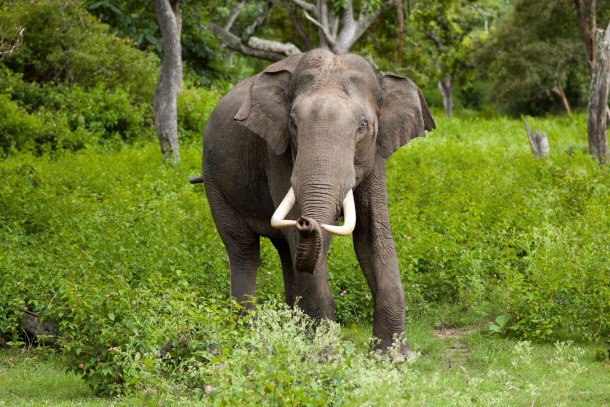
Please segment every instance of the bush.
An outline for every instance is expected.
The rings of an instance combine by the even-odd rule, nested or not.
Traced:
[[[3,131],[0,135],[0,154],[4,155],[17,150],[30,150],[39,153],[63,148],[77,150],[87,145],[108,144],[111,139],[130,142],[151,136],[153,127],[153,112],[152,103],[158,68],[158,58],[136,48],[130,38],[120,38],[108,32],[108,27],[98,22],[85,11],[81,2],[66,2],[54,0],[45,0],[34,3],[24,2],[3,6],[0,18],[0,26],[10,28],[25,26],[23,45],[18,51],[0,62],[0,96],[2,100]]]
[[[101,83],[110,88],[119,86],[131,95],[135,103],[149,102],[152,98],[158,70],[158,60],[154,55],[134,48],[131,38],[121,38],[87,12],[82,1],[38,0],[34,2],[24,1],[11,2],[1,7],[0,26],[10,29],[25,28],[23,43],[20,49],[9,58],[4,59],[2,63],[14,72],[22,73],[25,82],[48,83],[78,84],[84,87],[93,87]]]
[[[3,118],[1,126],[4,131],[0,134],[0,151],[3,155],[20,150],[29,150],[38,154],[59,149],[78,150],[88,145],[106,145],[118,142],[131,142],[151,137],[154,128],[152,124],[152,106],[147,104],[132,104],[130,95],[120,88],[110,91],[102,84],[88,90],[76,84],[70,87],[41,84],[27,84],[5,70],[5,76],[0,76],[0,83],[5,85],[4,91],[12,96],[0,94],[0,114]]]
[[[222,388],[236,400],[256,392],[269,394],[266,382],[279,394],[298,380],[291,366],[291,348],[279,346],[283,333],[275,327],[276,345],[247,344],[258,332],[229,329],[235,324],[229,316],[230,305],[218,300],[230,296],[227,258],[211,218],[202,186],[188,184],[187,177],[200,173],[201,148],[187,145],[181,150],[182,161],[177,167],[162,163],[156,142],[114,150],[84,149],[75,153],[64,151],[37,156],[25,151],[0,161],[0,340],[18,342],[22,306],[39,313],[40,320],[59,322],[63,333],[66,366],[85,375],[100,393],[113,393],[151,386],[155,380],[181,383],[182,388],[212,398],[202,387]],[[610,173],[582,152],[585,116],[528,120],[533,127],[548,132],[552,154],[546,159],[533,160],[521,122],[507,119],[482,120],[438,119],[438,129],[427,139],[418,139],[399,151],[388,162],[389,211],[407,300],[407,318],[415,319],[441,303],[467,309],[472,319],[492,321],[495,331],[544,341],[565,336],[583,340],[606,341],[610,333],[608,280]],[[337,321],[347,325],[372,321],[373,306],[368,286],[358,267],[350,239],[335,238],[328,259],[331,290],[335,297]],[[264,238],[257,287],[258,302],[269,303],[283,295],[281,265],[271,244]],[[299,394],[299,402],[319,396],[334,400],[351,393],[336,391],[333,376],[345,383],[353,383],[349,377],[328,367],[303,366],[319,389]],[[206,110],[211,104],[204,95],[212,93],[187,87],[182,104]],[[249,361],[266,373],[265,380],[248,385],[244,356],[249,350],[258,356]],[[4,96],[0,109],[14,119],[32,120]],[[185,134],[199,132],[203,122],[192,110],[184,120]],[[181,344],[172,355],[170,365],[155,356],[167,341]],[[191,375],[193,386],[183,381],[180,366]],[[273,376],[271,366],[277,366],[278,377]],[[23,131],[31,131],[27,120]]]
[[[178,118],[178,131],[179,139],[183,139],[200,144],[207,119],[221,97],[220,92],[216,89],[205,89],[199,88],[187,83],[183,85],[179,95],[177,106]]]

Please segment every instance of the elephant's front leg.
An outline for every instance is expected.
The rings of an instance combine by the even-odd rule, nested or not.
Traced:
[[[412,352],[411,348],[404,338],[405,326],[405,298],[399,270],[396,251],[390,227],[387,206],[387,193],[385,181],[385,161],[378,154],[373,172],[362,181],[355,191],[355,198],[357,214],[357,223],[353,235],[354,245],[357,257],[368,282],[374,298],[374,319],[373,334],[379,341],[375,347],[385,352],[393,343],[394,338],[404,339],[404,343],[400,348],[400,353],[409,356]]]

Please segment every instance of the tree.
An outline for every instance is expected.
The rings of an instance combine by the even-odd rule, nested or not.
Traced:
[[[591,80],[588,103],[588,116],[587,121],[589,152],[593,156],[597,158],[600,163],[604,163],[608,156],[607,128],[607,121],[610,116],[610,108],[608,108],[608,83],[610,79],[608,65],[610,47],[609,24],[602,42],[597,40],[598,28],[597,30],[598,5],[596,0],[591,0],[588,14],[586,5],[584,0],[574,0],[577,15],[578,27],[586,49],[587,59]],[[599,41],[601,43],[598,61],[598,50]],[[605,3],[606,9],[609,5]]]
[[[180,0],[154,0],[153,3],[159,26],[161,30],[163,41],[163,59],[155,91],[154,101],[155,123],[163,157],[170,158],[175,162],[180,161],[179,149],[177,135],[177,102],[182,80],[182,63],[180,38],[182,19],[180,7]]]
[[[317,0],[315,4],[305,0],[284,0],[282,12],[288,17],[298,34],[299,41],[304,45],[306,49],[311,49],[316,46],[328,49],[338,54],[345,53],[349,51],[363,34],[379,16],[396,4],[396,0],[385,1],[380,4],[376,0],[361,1],[356,4],[351,0],[329,2],[325,0]],[[301,52],[301,48],[284,38],[274,39],[264,39],[253,34],[264,24],[272,12],[277,3],[272,1],[256,3],[258,17],[247,26],[239,36],[231,31],[232,23],[240,12],[245,9],[243,2],[236,3],[224,27],[219,24],[207,23],[210,28],[229,49],[246,55],[273,61],[278,61],[286,56]],[[308,31],[305,26],[314,27]]]
[[[568,0],[548,0],[536,2],[525,0],[517,0],[514,4],[514,8],[490,34],[490,40],[477,54],[476,63],[482,73],[487,73],[493,84],[491,92],[492,97],[514,114],[540,114],[563,108],[569,114],[574,106],[584,107],[586,101],[588,78],[582,62],[586,56],[574,25],[574,7]]]
[[[610,83],[610,23],[606,30],[599,54],[599,59],[594,61],[594,65],[589,97],[587,125],[589,150],[590,154],[598,160],[600,164],[604,164],[609,156],[607,136],[608,98]]]
[[[210,10],[221,8],[221,2],[217,0],[209,0],[205,2],[201,2],[190,0],[182,0],[181,5],[182,9],[188,8],[188,13],[184,13],[182,17],[181,46],[184,73],[186,77],[201,83],[205,86],[209,86],[219,81],[227,81],[232,80],[235,73],[233,68],[228,66],[223,54],[218,52],[220,44],[212,32],[207,28],[206,23],[209,19]],[[150,0],[85,0],[88,11],[99,18],[103,22],[108,24],[122,37],[130,38],[139,49],[151,51],[162,57],[163,41],[155,13]]]
[[[428,75],[438,83],[438,87],[443,99],[444,108],[446,117],[451,117],[453,109],[453,91],[456,83],[464,87],[470,81],[470,75],[474,67],[470,61],[470,56],[474,47],[487,37],[490,23],[505,11],[508,5],[501,1],[494,1],[438,0],[416,2],[408,20],[407,24],[415,28],[414,36],[430,58]]]

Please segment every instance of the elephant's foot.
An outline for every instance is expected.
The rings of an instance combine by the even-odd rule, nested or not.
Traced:
[[[402,363],[408,361],[410,362],[415,360],[416,355],[415,353],[403,334],[393,336],[395,338],[385,338],[385,340],[376,338],[376,343],[374,343],[371,349],[373,351],[381,350],[381,354],[390,356],[393,363]]]

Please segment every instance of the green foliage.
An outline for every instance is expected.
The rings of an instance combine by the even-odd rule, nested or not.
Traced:
[[[548,112],[560,112],[564,110],[560,95],[563,92],[572,108],[585,108],[587,104],[590,80],[584,43],[578,29],[578,24],[574,2],[562,1],[541,1],[535,2],[519,0],[515,2],[514,10],[491,32],[490,39],[476,53],[476,60],[481,74],[490,78],[493,83],[491,94],[493,100],[499,103],[511,114],[542,114]],[[597,23],[599,27],[607,27],[610,2],[605,0],[597,3],[598,10]]]
[[[134,48],[132,39],[119,37],[116,33],[109,32],[107,25],[97,22],[94,17],[87,13],[81,1],[39,0],[32,4],[28,0],[3,5],[0,20],[0,26],[11,28],[21,26],[25,27],[23,44],[21,48],[9,58],[5,59],[1,62],[15,72],[23,73],[23,79],[27,82],[61,82],[67,85],[77,83],[85,87],[93,87],[103,83],[110,87],[119,85],[130,94],[134,101],[141,102],[151,100],[154,90],[158,61],[153,55],[141,52]]]
[[[137,50],[129,38],[121,38],[109,32],[107,26],[98,22],[85,11],[81,2],[64,2],[56,0],[44,0],[33,3],[25,2],[2,6],[0,26],[7,27],[25,26],[24,42],[20,50],[0,62],[0,114],[3,118],[0,139],[0,156],[19,150],[29,150],[39,153],[60,149],[78,150],[87,145],[106,145],[118,140],[131,142],[149,137],[153,131],[152,102],[159,61],[151,54]]]
[[[0,100],[0,114],[3,119],[0,126],[4,130],[0,134],[0,154],[6,155],[17,150],[29,150],[38,153],[60,149],[78,150],[88,145],[103,145],[114,144],[118,141],[132,142],[150,136],[154,129],[152,125],[152,106],[146,103],[139,104],[133,103],[132,95],[122,88],[107,89],[103,82],[92,88],[84,88],[79,85],[67,86],[23,81],[20,76],[14,74],[7,70],[0,71]]]
[[[355,373],[309,360],[324,344],[307,349],[308,323],[277,306],[271,306],[283,317],[269,315],[257,321],[261,330],[243,329],[233,320],[233,304],[222,302],[229,297],[229,271],[225,252],[215,229],[201,185],[190,186],[186,178],[200,172],[200,149],[185,142],[182,163],[176,167],[161,163],[156,142],[116,149],[85,148],[76,153],[63,151],[37,156],[24,151],[0,161],[0,332],[3,342],[20,342],[21,308],[39,313],[40,320],[58,322],[63,337],[64,365],[85,377],[98,393],[109,394],[171,386],[216,402],[254,397],[263,402],[274,397],[306,403],[310,399],[361,400]],[[610,179],[607,168],[599,166],[582,151],[585,117],[528,119],[532,127],[548,132],[552,156],[542,160],[532,159],[521,122],[505,119],[467,121],[438,119],[438,129],[427,139],[418,139],[396,153],[388,163],[389,209],[407,301],[407,316],[412,322],[440,303],[467,309],[474,319],[491,321],[497,333],[540,340],[568,337],[604,343],[610,334],[608,280]],[[329,257],[329,277],[338,321],[348,326],[372,322],[373,300],[355,257],[350,239],[334,238]],[[258,299],[264,306],[282,297],[283,285],[279,260],[271,244],[264,239],[257,286]],[[181,119],[185,135],[199,132],[204,120],[193,113],[210,109],[217,94],[186,87],[182,104],[194,110]],[[374,377],[383,373],[344,340],[333,352],[363,372],[370,368],[370,385],[385,386]],[[168,342],[172,347],[168,361],[156,357]],[[329,327],[328,338],[336,338],[335,328]],[[253,382],[246,377],[263,371]],[[299,357],[307,360],[306,365],[297,364]]]
[[[81,2],[67,3],[55,0],[38,1],[35,8],[22,3],[9,7],[5,6],[6,11],[0,18],[0,26],[24,25],[26,29],[23,48],[0,63],[0,157],[22,150],[28,150],[37,154],[64,149],[78,150],[88,146],[120,146],[122,142],[134,142],[154,138],[153,108],[152,104],[159,60],[149,52],[137,50],[134,39],[120,37],[116,33],[110,33],[107,25],[98,22],[86,12]],[[179,136],[181,141],[200,140],[207,117],[220,97],[218,90],[203,90],[199,81],[196,86],[185,82],[178,101]]]
[[[584,338],[608,339],[608,286],[610,270],[607,266],[609,213],[604,208],[610,197],[608,170],[597,165],[578,149],[572,147],[577,141],[576,136],[584,133],[584,116],[577,121],[549,120],[539,123],[549,135],[552,153],[546,160],[532,160],[520,123],[504,120],[465,122],[456,119],[449,128],[440,123],[431,143],[415,142],[406,149],[410,154],[398,155],[389,176],[398,182],[390,183],[389,189],[393,202],[390,208],[404,280],[427,301],[452,300],[482,314],[511,315],[509,332],[526,337],[542,338],[566,333]]]
[[[426,322],[408,326],[409,337],[415,337],[422,354],[412,363],[392,365],[381,359],[367,355],[368,344],[360,339],[357,330],[345,330],[336,336],[336,325],[324,330],[330,337],[304,343],[302,339],[307,323],[280,306],[268,304],[262,311],[266,319],[253,330],[244,330],[226,353],[215,352],[214,360],[203,363],[196,359],[183,364],[171,375],[160,375],[138,394],[111,398],[96,398],[77,375],[58,370],[55,357],[38,351],[0,350],[0,404],[37,407],[41,405],[66,406],[166,405],[177,406],[246,405],[327,405],[333,402],[337,405],[427,405],[435,406],[531,405],[532,401],[544,405],[562,405],[568,400],[575,406],[605,405],[608,401],[606,360],[609,352],[592,344],[577,344],[567,341],[543,344],[493,337],[463,330],[443,330],[435,333]],[[130,364],[131,368],[144,370],[145,360],[142,355],[117,350],[124,358],[121,364]],[[328,362],[314,353],[321,344],[332,340],[332,348],[341,354]],[[156,373],[155,369],[147,374],[150,379]],[[313,394],[326,397],[312,399]],[[450,337],[442,337],[443,333],[451,333]],[[294,342],[294,349],[286,350]],[[305,356],[300,359],[292,355]]]
[[[209,19],[208,12],[213,5],[197,2],[181,2],[182,24],[181,37],[182,57],[186,72],[192,79],[203,82],[205,86],[211,86],[214,81],[228,81],[234,73],[231,67],[227,65],[223,52],[218,52],[220,48],[219,44],[205,24]],[[132,38],[134,45],[142,50],[148,50],[162,56],[163,47],[161,35],[152,3],[146,0],[132,0],[128,1],[114,0],[85,0],[87,8],[90,12],[119,32],[122,37]]]
[[[178,135],[181,140],[200,143],[207,119],[221,97],[219,90],[214,88],[209,90],[196,87],[185,84],[180,92],[177,105],[178,119]]]

